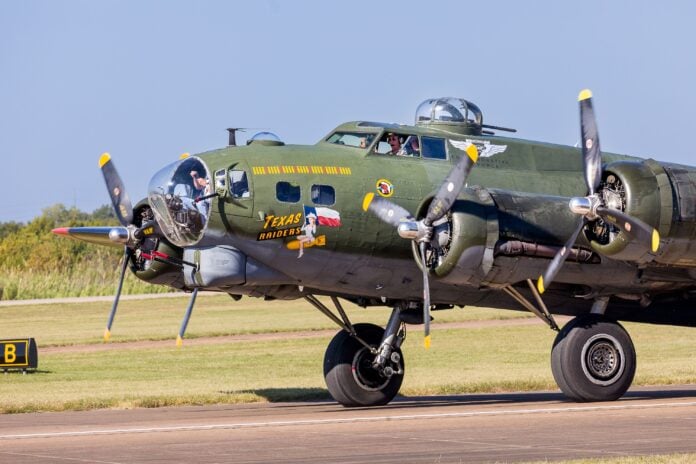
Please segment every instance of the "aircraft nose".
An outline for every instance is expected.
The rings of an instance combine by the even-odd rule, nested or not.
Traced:
[[[200,158],[193,156],[173,163],[163,168],[152,177],[148,190],[148,199],[156,220],[166,238],[173,244],[183,247],[194,245],[200,241],[207,228],[210,211],[210,199],[205,197],[211,194],[212,184],[209,171],[205,163]]]

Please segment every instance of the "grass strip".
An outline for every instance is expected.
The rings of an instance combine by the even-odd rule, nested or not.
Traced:
[[[0,375],[0,413],[105,408],[122,408],[227,403],[329,399],[322,376],[322,361],[328,338],[251,341],[167,348],[53,353],[40,357],[40,372],[28,375],[14,374]],[[543,325],[439,330],[434,326],[432,349],[425,351],[422,347],[422,332],[411,330],[404,346],[406,376],[401,393],[407,396],[516,391],[557,390],[549,365],[549,353],[554,334]],[[638,352],[638,369],[634,385],[679,384],[696,383],[696,367],[691,360],[695,345],[691,329],[634,324],[626,327],[632,335]]]

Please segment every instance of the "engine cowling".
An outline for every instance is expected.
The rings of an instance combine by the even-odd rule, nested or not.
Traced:
[[[170,263],[148,258],[145,256],[151,256],[153,251],[156,251],[176,259],[181,259],[183,254],[183,250],[161,237],[157,238],[151,237],[143,240],[139,245],[132,262],[131,269],[134,274],[140,279],[150,283],[167,285],[174,288],[183,289],[185,285],[181,268]],[[134,207],[134,222],[137,227],[141,227],[143,222],[154,219],[152,210],[147,200],[142,200]]]
[[[444,218],[433,225],[432,250],[428,260],[432,261],[431,274],[445,282],[465,284],[475,284],[483,280],[487,272],[484,263],[487,247],[493,247],[497,238],[497,217],[494,205],[489,193],[484,189],[465,189]],[[425,214],[428,208],[430,199],[421,205],[418,213],[419,217]],[[414,241],[413,246],[414,258],[420,267],[419,249]],[[495,229],[489,234],[490,225]],[[490,244],[490,239],[494,235],[495,239]]]
[[[599,193],[605,206],[621,211],[644,222],[657,229],[661,236],[665,231],[664,225],[671,221],[671,212],[663,208],[663,196],[655,170],[660,171],[659,166],[637,161],[617,161],[606,166],[599,189]],[[585,234],[593,250],[602,255],[618,260],[641,263],[653,261],[654,256],[645,244],[629,240],[625,233],[599,219],[588,224]]]

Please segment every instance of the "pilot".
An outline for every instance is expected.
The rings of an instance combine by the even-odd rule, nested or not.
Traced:
[[[417,136],[411,135],[407,140],[403,147],[398,154],[404,156],[420,156],[420,149],[418,140]]]
[[[386,153],[392,155],[396,155],[399,151],[401,148],[401,141],[400,137],[396,134],[392,133],[389,133],[387,137],[387,141],[389,145],[392,149]]]

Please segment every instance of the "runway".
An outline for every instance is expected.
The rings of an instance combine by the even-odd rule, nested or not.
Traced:
[[[384,407],[347,409],[332,403],[289,403],[53,413],[22,414],[0,416],[0,462],[25,463],[179,463],[202,462],[259,463],[274,462],[297,463],[427,463],[504,462],[696,452],[696,386],[635,388],[620,401],[608,403],[570,403],[557,393],[499,394],[404,398]]]

